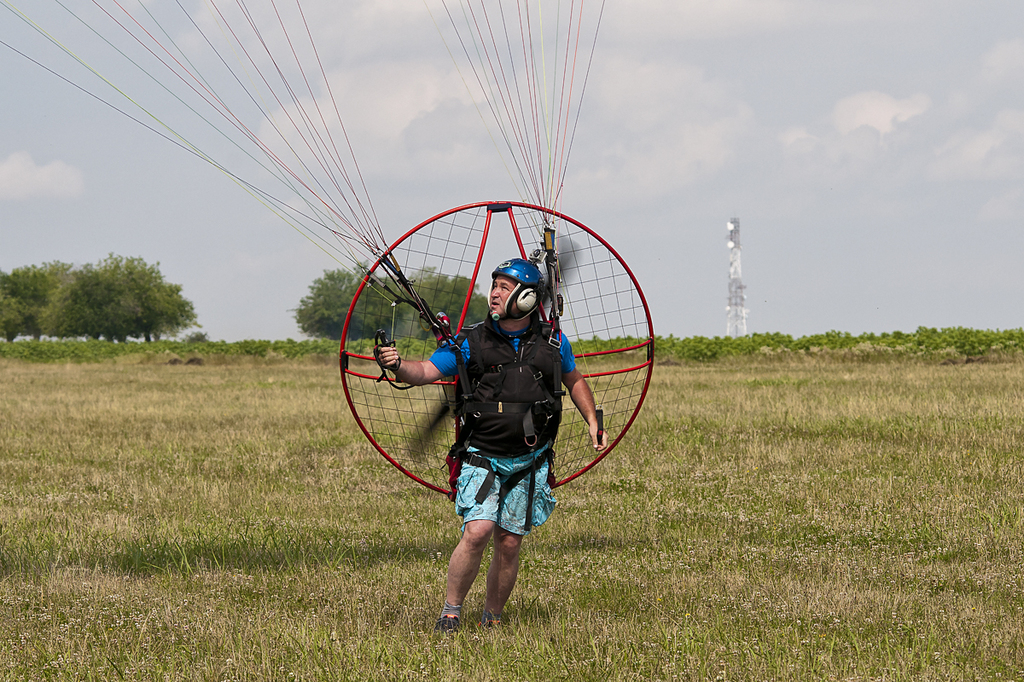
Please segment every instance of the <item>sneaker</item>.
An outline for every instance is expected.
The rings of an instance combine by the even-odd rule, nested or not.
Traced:
[[[434,631],[446,634],[454,634],[459,628],[459,617],[455,615],[447,615],[439,617],[435,625]]]
[[[491,629],[500,625],[501,623],[501,615],[491,613],[485,610],[482,614],[479,626],[486,629]]]

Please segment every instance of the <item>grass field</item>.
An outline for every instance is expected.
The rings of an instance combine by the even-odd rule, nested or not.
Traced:
[[[841,359],[827,354],[767,356],[658,367],[644,413],[625,443],[591,473],[557,491],[559,510],[525,543],[520,581],[498,632],[469,627],[451,639],[430,632],[442,601],[447,557],[457,541],[458,524],[448,501],[405,480],[367,445],[348,415],[334,361],[228,358],[198,366],[114,362],[63,365],[0,360],[0,679],[391,680],[1024,679],[1024,362],[1019,354],[953,367],[926,359]],[[476,585],[463,614],[478,618],[483,594]]]

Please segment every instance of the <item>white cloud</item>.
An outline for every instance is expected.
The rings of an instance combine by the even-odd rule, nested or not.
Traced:
[[[935,151],[935,159],[929,169],[929,176],[938,180],[967,179],[998,179],[1018,176],[1024,165],[1024,110],[1003,110],[997,114],[990,128],[982,131],[968,130],[959,131]]]
[[[984,204],[978,214],[979,220],[999,222],[1018,219],[1024,215],[1024,203],[1022,199],[1024,195],[1024,190],[1018,189],[1012,189],[994,197]]]
[[[419,118],[437,109],[442,103],[451,102],[472,108],[474,96],[469,93],[461,76],[447,64],[438,65],[426,63],[404,63],[383,65],[359,75],[354,92],[366,93],[366,101],[374,103],[361,115],[367,118],[366,127],[381,136],[396,136],[407,130],[410,124]],[[484,98],[474,92],[477,101],[482,102]],[[369,118],[374,118],[375,122],[371,124]]]
[[[1019,94],[1024,83],[1024,40],[1014,40],[997,42],[982,56],[976,72],[970,80],[951,89],[949,96],[949,113],[955,118],[969,117],[972,113],[980,111],[990,111],[999,106],[1019,102]]]
[[[931,106],[931,99],[923,93],[915,94],[908,98],[899,100],[887,94],[877,91],[860,92],[840,100],[834,107],[832,119],[836,130],[845,135],[862,126],[873,128],[883,135],[890,133],[895,129],[896,124],[905,122],[926,112]]]
[[[790,127],[777,136],[778,141],[783,145],[784,149],[787,153],[803,154],[812,151],[820,142],[819,138],[812,134],[804,127]]]
[[[331,88],[357,160],[363,171],[401,176],[415,166],[422,155],[427,155],[433,164],[448,163],[454,168],[463,168],[493,157],[493,148],[479,148],[479,136],[486,140],[485,131],[466,87],[453,69],[445,69],[434,64],[395,61],[376,63],[353,69],[338,69],[330,74]],[[305,159],[308,169],[318,167],[298,133],[288,123],[289,119],[297,121],[303,119],[296,106],[288,106],[287,116],[282,111],[275,114],[278,125],[289,138],[290,149],[285,147],[273,125],[266,122],[260,127],[260,136],[279,156],[291,164],[295,154]],[[315,116],[317,128],[323,128],[318,115],[323,115],[342,162],[354,173],[346,142],[335,112],[335,102],[324,94],[312,105],[306,97],[301,103],[307,115]],[[470,132],[466,135],[458,134],[460,124]],[[304,138],[311,135],[303,129]]]
[[[986,84],[997,85],[1020,79],[1024,74],[1024,40],[1003,41],[997,44],[985,54],[982,60],[981,78]]]
[[[893,139],[899,125],[927,111],[931,105],[931,99],[922,92],[901,100],[879,91],[866,91],[843,98],[834,105],[830,120],[820,120],[809,129],[803,126],[792,126],[775,135],[784,155],[784,175],[793,183],[830,184],[850,182],[853,178],[878,177],[879,171],[885,168],[892,170],[908,162],[907,151],[914,146],[911,138],[905,135]]]
[[[249,56],[268,67],[266,49],[278,57],[278,66],[289,68],[291,50],[296,48],[300,61],[312,67],[319,59],[328,71],[337,65],[339,59],[370,61],[383,52],[395,56],[424,41],[432,43],[437,41],[436,31],[423,29],[433,26],[424,3],[405,0],[320,0],[300,3],[249,3],[244,11],[260,29],[259,39],[249,28],[249,21],[234,3],[218,3],[216,15],[206,7],[198,9],[193,18],[204,34],[220,45],[224,31],[220,24],[225,23],[231,27],[233,37],[242,41]],[[185,40],[197,47],[206,42],[190,29]],[[307,26],[315,41],[317,54],[315,58],[309,48]],[[171,4],[164,14],[177,15]],[[287,38],[282,26],[287,28]],[[264,49],[263,40],[269,47]]]
[[[14,152],[0,164],[0,200],[22,200],[36,198],[72,198],[82,195],[84,184],[81,171],[61,161],[55,161],[42,166],[36,164],[28,152]]]
[[[586,104],[600,115],[589,118],[586,135],[591,136],[596,129],[603,137],[590,139],[586,147],[595,151],[588,160],[578,156],[574,163],[585,165],[586,170],[572,180],[575,185],[631,187],[639,195],[656,196],[703,177],[714,175],[734,158],[740,141],[753,127],[753,113],[747,105],[732,95],[719,83],[707,80],[700,69],[678,63],[636,60],[625,58],[606,66],[594,79],[593,99]]]
[[[717,38],[773,32],[808,25],[837,24],[875,20],[892,10],[883,4],[862,1],[824,3],[819,0],[718,0],[711,2],[704,0],[634,0],[630,2],[607,6],[608,31],[627,39],[634,39],[641,35],[646,42],[654,38],[674,40],[700,38]]]
[[[627,11],[636,16],[659,17],[659,24],[669,24],[675,27],[688,27],[690,31],[700,35],[715,34],[719,35],[756,28],[766,29],[783,27],[793,22],[799,15],[800,3],[792,0],[721,0],[709,3],[698,0],[653,0],[645,3],[630,4]]]
[[[435,109],[446,99],[461,98],[468,103],[468,96],[465,88],[454,73],[436,68],[432,65],[407,62],[389,62],[376,64],[358,69],[340,70],[331,74],[331,87],[337,99],[341,115],[347,127],[363,131],[376,139],[385,141],[397,139],[414,120]],[[333,113],[333,103],[325,100],[318,105],[321,110]]]

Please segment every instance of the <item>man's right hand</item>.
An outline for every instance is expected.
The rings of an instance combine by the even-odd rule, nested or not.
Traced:
[[[375,359],[382,370],[390,370],[396,372],[401,365],[401,359],[395,346],[395,342],[388,339],[386,332],[382,329],[378,329],[375,334],[375,345],[373,351]]]
[[[378,364],[381,368],[393,371],[397,370],[401,363],[401,358],[399,353],[394,346],[387,345],[385,346],[375,346],[375,353]]]

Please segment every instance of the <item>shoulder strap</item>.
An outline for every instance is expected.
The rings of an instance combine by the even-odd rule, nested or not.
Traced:
[[[540,326],[540,333],[547,343],[556,350],[553,372],[553,384],[552,389],[555,397],[561,397],[565,395],[565,391],[562,388],[562,360],[561,351],[562,335],[557,317],[550,321],[542,322]]]
[[[468,330],[462,330],[455,338],[453,351],[455,356],[457,368],[457,378],[455,396],[454,412],[456,416],[461,417],[465,414],[465,403],[473,395],[474,387],[470,379],[466,361],[463,351],[462,344],[469,339],[469,335],[476,327],[472,327]]]
[[[456,360],[458,375],[458,380],[464,395],[467,395],[473,391],[470,383],[465,359],[463,355],[462,345],[468,337],[465,331],[459,333],[455,340],[454,352]]]

